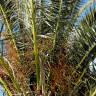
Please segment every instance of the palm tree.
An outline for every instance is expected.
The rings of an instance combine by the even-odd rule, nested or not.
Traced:
[[[0,60],[1,60],[1,64],[0,65],[7,71],[8,75],[11,79],[11,81],[13,84],[13,89],[16,89],[15,93],[20,93],[24,95],[25,96],[29,94],[29,96],[30,96],[30,91],[27,78],[31,75],[28,74],[34,73],[32,72],[36,71],[36,82],[37,86],[36,91],[37,89],[37,94],[41,95],[48,95],[48,90],[52,91],[50,95],[52,95],[56,93],[62,95],[60,96],[68,94],[72,95],[73,93],[78,92],[75,94],[79,95],[78,93],[81,87],[81,93],[92,96],[91,95],[95,96],[95,91],[91,89],[92,85],[95,89],[94,83],[95,85],[95,80],[94,80],[94,82],[89,81],[94,79],[96,79],[90,73],[90,62],[91,62],[95,59],[96,55],[95,32],[95,24],[94,20],[96,20],[95,15],[94,16],[95,9],[90,11],[90,15],[85,16],[86,18],[82,20],[78,26],[74,25],[77,20],[77,15],[80,16],[84,9],[90,5],[94,1],[90,2],[90,0],[83,8],[82,7],[78,13],[78,11],[77,7],[81,4],[79,0],[71,0],[65,1],[61,0],[59,1],[55,1],[51,0],[49,4],[47,5],[45,0],[40,0],[39,3],[34,0],[20,0],[22,1],[14,0],[16,1],[8,0],[2,0],[0,4],[0,16],[1,16],[5,26],[6,26],[6,30],[7,34],[3,34],[8,38],[7,45],[5,48],[12,48],[12,52],[11,53],[9,49],[8,51],[9,52],[7,56],[6,56],[8,60],[7,62],[8,64],[3,63],[5,59],[4,60],[4,55]],[[7,83],[2,80],[0,77],[0,81],[9,95],[10,96],[12,96],[13,93],[10,92],[10,86],[7,87]],[[84,92],[82,91],[83,89],[84,87],[88,91]],[[88,84],[86,83],[89,83],[90,87],[90,90],[88,90]],[[84,83],[87,87],[82,86]],[[14,72],[16,72],[16,76],[14,76]],[[57,74],[61,74],[58,77]],[[14,52],[14,56],[12,56],[13,54],[12,53]],[[90,79],[89,74],[92,78]],[[35,64],[35,68],[34,66],[33,64]],[[8,66],[11,65],[12,67]],[[22,78],[19,77],[22,76]],[[50,46],[50,51],[49,49]]]
[[[69,55],[69,60],[71,64],[73,63],[76,67],[72,73],[72,75],[74,79],[77,78],[79,79],[75,80],[74,87],[75,92],[76,90],[80,89],[79,93],[83,96],[84,94],[84,96],[89,94],[89,96],[93,96],[95,95],[95,91],[91,92],[93,90],[90,88],[94,87],[95,89],[94,83],[95,85],[95,76],[91,75],[95,73],[90,74],[90,65],[94,60],[96,58],[95,55],[96,48],[95,39],[96,35],[95,37],[95,12],[96,10],[93,4],[92,8],[89,9],[90,12],[85,14],[86,15],[82,20],[79,26],[74,26],[74,29],[73,29],[75,33],[73,40],[73,43],[72,43],[70,48],[71,48],[69,52],[70,56]],[[89,2],[84,7],[89,7],[87,6],[91,3]],[[91,66],[95,66],[94,64]],[[76,74],[76,77],[74,78],[74,77]],[[91,69],[94,70],[96,69]],[[70,40],[72,41],[72,39]],[[85,92],[84,90],[85,88]],[[82,10],[83,8],[80,11]],[[87,87],[84,87],[85,86]]]

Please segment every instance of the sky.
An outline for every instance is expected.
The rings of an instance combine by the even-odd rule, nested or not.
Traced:
[[[6,96],[6,94],[4,94],[4,90],[2,86],[0,86],[0,96]]]
[[[87,7],[89,8],[85,8],[85,9],[82,13],[82,15],[81,13],[77,20],[75,24],[77,25],[81,24],[80,23],[89,12],[90,14],[90,8],[91,10],[95,8],[96,10],[96,2],[94,3],[89,6]],[[86,3],[91,0],[81,0],[81,5],[83,5],[79,7],[81,7]],[[95,6],[94,7],[94,5],[95,5]]]

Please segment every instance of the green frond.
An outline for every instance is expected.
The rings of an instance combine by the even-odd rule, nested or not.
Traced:
[[[11,18],[10,14],[11,16],[10,12],[11,13],[10,9],[7,10],[6,7],[9,5],[5,6],[6,4],[5,5],[3,4],[1,5],[0,3],[0,9],[3,17],[4,23],[5,24],[7,29],[6,28],[8,35],[10,35],[11,36],[13,44],[18,54],[18,58],[19,56],[18,49],[17,48],[15,40],[13,36],[13,28],[11,27],[13,27],[10,21],[8,20]],[[10,8],[12,2],[10,1],[11,2],[7,2],[10,6],[8,7]],[[7,12],[8,10],[8,14]],[[5,3],[5,2],[4,1],[4,3]],[[14,25],[14,27],[15,27],[15,26]]]
[[[21,90],[18,82],[15,76],[14,71],[11,65],[7,59],[3,57],[0,57],[0,64],[4,69],[5,70],[6,70],[9,76],[13,83],[13,86],[16,88],[17,92],[20,92]]]
[[[10,90],[7,86],[7,84],[3,81],[1,77],[0,78],[0,82],[6,91],[8,96],[13,96]]]

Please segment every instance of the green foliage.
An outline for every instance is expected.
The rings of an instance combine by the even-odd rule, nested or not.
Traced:
[[[4,81],[3,81],[1,77],[0,78],[0,82],[5,89],[8,94],[8,96],[12,96],[12,93],[11,92]]]
[[[79,26],[75,26],[75,27],[73,26],[72,32],[73,30],[72,34],[74,34],[72,38],[72,35],[68,36],[71,38],[71,41],[69,40],[68,42],[72,42],[70,46],[71,46],[69,50],[69,57],[68,55],[69,59],[71,65],[72,63],[74,67],[75,65],[75,68],[72,74],[74,74],[71,76],[75,76],[73,75],[78,74],[80,78],[78,78],[77,82],[74,83],[76,83],[74,89],[75,91],[77,87],[78,91],[81,86],[80,83],[81,85],[84,81],[85,83],[85,85],[88,87],[89,85],[85,81],[88,80],[89,84],[94,87],[94,85],[96,81],[94,81],[95,77],[96,78],[94,75],[93,77],[91,73],[90,75],[90,63],[93,62],[96,57],[96,47],[95,49],[96,43],[96,27],[95,29],[96,25],[95,27],[96,23],[95,12],[96,10],[94,6],[93,5],[93,9],[90,8],[90,13],[85,16],[87,18],[83,18],[83,19],[80,24]],[[85,94],[87,94],[87,96],[88,96],[88,92],[91,93],[88,90],[88,88],[86,92]],[[91,78],[90,77],[90,76],[94,78],[93,79]],[[90,82],[93,80],[94,82]]]
[[[52,0],[49,2],[51,3],[47,5],[45,0],[20,0],[22,1],[14,0],[16,1],[10,0],[2,0],[0,3],[0,15],[2,18],[6,27],[6,31],[10,38],[10,42],[12,42],[18,54],[19,60],[19,64],[22,65],[20,66],[27,65],[28,61],[24,62],[27,56],[25,54],[28,50],[30,46],[30,48],[28,55],[30,53],[32,53],[30,58],[32,58],[35,56],[35,60],[31,59],[31,60],[35,61],[36,71],[37,86],[37,90],[41,91],[47,91],[45,90],[47,85],[46,84],[45,71],[47,71],[51,69],[47,69],[44,63],[48,62],[48,63],[57,63],[59,62],[58,58],[61,59],[58,54],[60,54],[60,49],[64,48],[67,54],[67,61],[72,67],[74,69],[71,78],[74,78],[75,74],[78,74],[79,78],[75,82],[71,82],[74,86],[72,92],[80,90],[79,89],[83,83],[88,86],[88,84],[87,83],[95,88],[94,85],[96,80],[93,81],[95,82],[91,82],[91,80],[95,79],[95,76],[90,79],[87,75],[91,76],[89,68],[90,62],[92,62],[96,57],[96,26],[95,8],[89,11],[91,12],[84,17],[87,17],[83,19],[77,27],[75,24],[76,22],[81,13],[92,4],[94,0],[90,1],[83,6],[82,8],[77,8],[80,7],[80,0],[60,0],[56,1]],[[7,71],[10,78],[17,92],[21,92],[23,93],[24,96],[26,95],[26,92],[22,92],[19,84],[18,80],[19,79],[14,76],[14,70],[8,65],[12,65],[9,63],[5,64],[4,57],[0,58],[0,63],[5,70]],[[45,41],[45,46],[50,47],[46,44],[52,42],[53,42],[51,46],[53,48],[49,49],[48,54],[43,50],[44,48],[38,46],[44,46],[40,41],[40,39],[44,39],[41,41]],[[12,93],[11,93],[9,88],[7,88],[5,82],[4,83],[1,77],[0,81],[10,96],[12,96]],[[95,96],[96,92],[96,90],[92,90],[91,89],[87,90],[84,94]],[[58,60],[56,62],[52,59]],[[47,65],[51,67],[51,64]],[[48,60],[48,57],[49,57],[50,60]],[[51,77],[49,76],[48,80]],[[45,88],[45,89],[44,90],[41,88]],[[66,54],[62,53],[61,54],[62,54]],[[47,57],[46,54],[48,55]],[[33,55],[34,52],[34,56]],[[24,58],[23,57],[24,54]]]

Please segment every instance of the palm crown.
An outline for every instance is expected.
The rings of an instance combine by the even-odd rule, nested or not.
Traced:
[[[30,96],[31,92],[30,86],[35,90],[36,90],[35,86],[27,85],[31,82],[35,82],[37,85],[37,90],[36,94],[47,96],[50,92],[48,90],[52,91],[51,92],[50,96],[55,93],[60,94],[60,96],[66,95],[67,94],[74,95],[95,96],[96,92],[95,91],[95,66],[93,62],[96,56],[96,43],[95,45],[96,40],[95,35],[96,35],[95,31],[96,31],[95,25],[96,17],[96,11],[94,6],[93,4],[92,10],[90,7],[90,12],[86,14],[86,16],[80,21],[78,25],[76,25],[78,18],[83,11],[91,5],[96,1],[92,0],[87,3],[81,8],[79,6],[83,3],[80,3],[80,0],[60,0],[56,1],[52,0],[47,5],[46,0],[19,0],[21,1],[15,0],[16,1],[10,0],[2,0],[0,3],[0,17],[3,23],[0,32],[2,32],[1,37],[4,35],[5,39],[4,40],[6,39],[5,45],[3,49],[9,48],[13,49],[11,53],[9,49],[4,53],[9,53],[6,55],[2,54],[0,58],[1,62],[0,63],[1,67],[4,68],[5,72],[7,71],[7,76],[11,79],[10,81],[12,84],[12,88],[15,89],[15,93],[11,88],[9,84],[9,81],[4,79],[5,78],[0,78],[0,81],[2,85],[3,85],[9,96],[12,96],[12,94],[22,94],[25,96]],[[36,70],[36,81],[28,81],[29,76],[31,77],[30,73],[31,74],[35,72]],[[94,69],[93,74],[90,70],[90,66],[91,62],[93,67],[92,68]],[[3,27],[4,25],[6,33],[2,33]],[[61,75],[58,77],[56,74],[56,72]],[[14,55],[12,56],[13,51]],[[72,81],[68,80],[71,79]],[[13,73],[16,72],[16,74]],[[82,85],[84,84],[85,86]],[[93,89],[91,88],[94,87]],[[84,88],[85,90],[82,89]],[[56,90],[58,89],[59,91]]]

